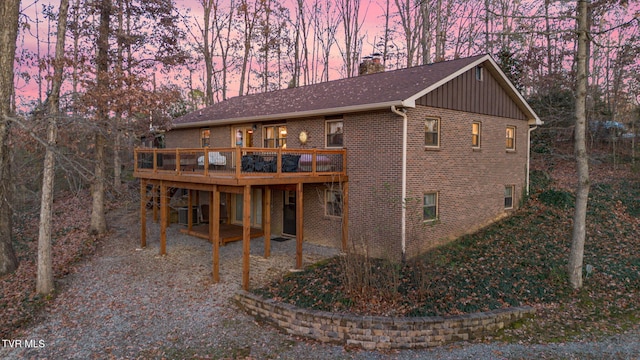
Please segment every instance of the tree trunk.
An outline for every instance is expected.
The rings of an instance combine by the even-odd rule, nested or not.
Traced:
[[[587,0],[578,0],[578,36],[576,70],[577,83],[576,88],[576,107],[575,144],[575,154],[577,163],[578,179],[571,250],[570,252],[568,273],[571,286],[575,289],[581,288],[583,283],[582,272],[586,231],[586,217],[588,197],[590,185],[588,162],[588,155],[586,147],[586,111],[587,71],[586,64],[588,35],[587,20]]]
[[[91,188],[92,200],[92,211],[90,225],[90,233],[96,235],[103,235],[107,230],[105,215],[105,174],[106,154],[105,150],[106,144],[105,133],[105,129],[109,116],[107,100],[103,99],[99,99],[97,113],[97,128],[95,136],[95,155],[94,176]],[[96,70],[97,70],[97,87],[100,89],[107,89],[109,80],[108,75],[109,30],[110,24],[111,4],[111,0],[102,0],[100,6],[100,22],[97,43]]]
[[[64,66],[64,47],[67,24],[67,18],[69,6],[69,0],[61,0],[57,28],[57,35],[54,65],[54,72],[51,92],[48,98],[49,112],[49,117],[47,135],[47,146],[45,150],[40,216],[36,291],[40,294],[47,294],[54,290],[51,249],[51,231],[52,211],[54,194],[55,158],[53,149],[57,140],[57,118],[59,114],[59,105],[60,91]]]
[[[12,245],[12,200],[9,146],[10,118],[13,114],[12,101],[14,90],[14,62],[18,29],[18,23],[20,4],[20,0],[3,0],[0,5],[0,52],[0,276],[12,272],[18,267],[18,261]]]

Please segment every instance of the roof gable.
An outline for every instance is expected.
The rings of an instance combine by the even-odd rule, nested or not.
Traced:
[[[385,72],[366,75],[276,91],[235,97],[183,116],[174,120],[174,127],[192,127],[255,121],[261,121],[372,110],[387,108],[393,105],[400,107],[414,107],[417,99],[479,64],[486,62],[492,74],[500,78],[499,81],[528,116],[529,120],[538,123],[539,119],[509,81],[489,55],[483,55]]]

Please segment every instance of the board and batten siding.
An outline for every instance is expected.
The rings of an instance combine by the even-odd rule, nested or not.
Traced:
[[[527,120],[526,116],[516,103],[498,82],[491,72],[484,66],[482,80],[476,80],[476,69],[474,68],[466,72],[446,83],[417,100],[416,104],[421,105],[501,117],[522,120]]]

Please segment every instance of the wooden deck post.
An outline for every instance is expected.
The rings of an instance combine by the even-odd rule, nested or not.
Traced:
[[[160,255],[166,255],[166,230],[168,226],[169,218],[168,193],[168,189],[163,180],[160,184]]]
[[[348,182],[342,182],[342,203],[343,201],[342,208],[342,251],[346,251],[348,242],[348,234],[349,216],[348,218],[349,210],[349,189]]]
[[[303,221],[304,217],[303,216],[304,213],[303,208],[303,182],[297,183],[296,206],[296,269],[302,269],[303,235],[303,228],[304,230]]]
[[[189,189],[187,197],[188,197],[187,202],[187,217],[188,217],[187,221],[187,225],[188,231],[192,231],[193,227],[193,200],[192,196],[193,190]]]
[[[263,197],[263,223],[264,253],[265,258],[270,258],[271,219],[271,188],[267,185],[264,190]]]
[[[160,192],[159,186],[154,184],[153,186],[152,184],[152,197],[153,221],[157,223],[158,222],[158,218],[159,194],[159,190]]]
[[[249,289],[250,256],[250,231],[251,197],[251,185],[244,185],[243,202],[243,269],[242,286],[245,291]]]
[[[146,190],[147,184],[146,180],[140,178],[140,196],[141,200],[140,207],[140,222],[141,226],[140,231],[141,236],[140,240],[140,244],[141,248],[146,248],[146,235],[147,225],[146,220],[147,214],[146,212],[147,194]]]
[[[209,199],[209,240],[211,241],[213,248],[212,252],[213,260],[212,268],[214,284],[220,282],[219,271],[219,264],[220,228],[220,193],[214,184]]]

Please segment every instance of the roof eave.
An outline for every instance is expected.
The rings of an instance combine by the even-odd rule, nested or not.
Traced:
[[[415,100],[397,100],[378,103],[357,105],[333,108],[295,112],[272,114],[260,116],[250,116],[224,119],[208,120],[174,124],[172,129],[180,129],[211,126],[216,125],[224,125],[253,122],[257,122],[277,120],[282,120],[296,118],[301,118],[332,115],[344,113],[350,113],[366,111],[386,109],[392,106],[401,107],[415,107]],[[200,115],[204,117],[205,115]]]

